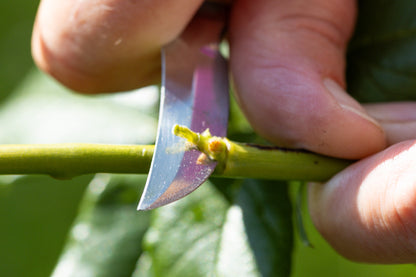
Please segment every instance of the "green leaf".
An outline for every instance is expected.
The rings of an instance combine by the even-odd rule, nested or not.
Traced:
[[[230,185],[240,184],[234,191],[233,201],[229,202],[225,196],[213,187],[212,182],[207,182],[189,196],[167,207],[161,208],[155,211],[151,227],[146,237],[145,244],[146,253],[151,259],[151,265],[147,265],[148,271],[146,276],[165,276],[170,277],[179,276],[183,277],[190,276],[194,277],[203,276],[289,276],[291,264],[292,237],[291,210],[285,185],[272,182],[261,182],[253,180],[239,181],[229,180]]]
[[[145,249],[149,254],[152,260],[151,272],[153,276],[179,276],[183,277],[190,276],[196,277],[201,276],[210,276],[216,262],[217,256],[217,250],[219,246],[221,235],[221,231],[229,204],[220,192],[216,191],[209,181],[194,192],[181,200],[165,207],[160,208],[154,211],[152,223],[146,238],[145,245]]]
[[[78,206],[85,188],[92,176],[83,176],[67,181],[59,181],[45,176],[11,176],[1,178],[0,189],[0,266],[1,276],[22,276],[41,277],[48,276],[52,270],[59,254],[62,250],[69,229],[76,215]]]
[[[52,276],[61,277],[88,277],[92,276],[99,277],[109,276],[128,277],[132,275],[138,259],[142,252],[141,242],[150,221],[149,212],[136,212],[138,193],[138,185],[143,188],[145,176],[119,176],[103,174],[98,174],[89,186],[76,221],[72,229],[69,242]]]
[[[245,228],[250,244],[252,250],[254,254],[257,267],[262,276],[289,276],[291,267],[291,253],[293,245],[292,214],[291,203],[288,196],[287,186],[286,182],[274,181],[245,180],[241,190],[237,196],[236,203],[242,210]],[[228,276],[233,276],[231,271]]]
[[[367,0],[359,2],[359,15],[355,34],[350,44],[348,55],[347,84],[349,92],[359,100],[365,102],[401,100],[416,100],[415,90],[416,86],[416,16],[416,2],[412,0]]]
[[[0,70],[0,101],[6,98],[21,81],[23,76],[33,67],[33,63],[30,50],[31,33],[36,11],[38,5],[38,1],[14,0],[16,1],[0,1],[0,59],[1,63]]]

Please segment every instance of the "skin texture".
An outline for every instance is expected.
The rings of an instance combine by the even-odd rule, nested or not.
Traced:
[[[349,259],[364,262],[391,263],[414,263],[416,259],[416,213],[415,204],[416,188],[415,184],[416,176],[416,141],[406,141],[394,145],[386,150],[363,160],[351,166],[336,176],[328,184],[311,184],[309,194],[310,211],[317,228],[333,247]]]
[[[230,47],[230,70],[238,102],[255,130],[270,141],[280,145],[304,148],[331,156],[356,159],[365,158],[338,174],[326,184],[311,184],[309,194],[311,214],[317,228],[339,253],[352,260],[385,263],[416,262],[416,177],[414,172],[416,156],[415,136],[416,132],[416,107],[414,103],[378,104],[362,106],[344,91],[345,49],[353,30],[356,14],[355,0],[236,0],[231,2],[228,36]],[[33,32],[32,48],[34,58],[39,67],[70,88],[85,93],[109,92],[130,89],[158,82],[160,77],[160,47],[175,39],[182,31],[203,0],[112,0],[74,1],[42,0]]]

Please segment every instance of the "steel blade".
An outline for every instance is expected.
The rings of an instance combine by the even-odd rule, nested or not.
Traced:
[[[197,15],[179,39],[162,49],[162,88],[158,132],[155,151],[145,189],[138,207],[139,210],[149,210],[173,202],[189,194],[202,184],[213,172],[216,165],[215,161],[197,162],[202,152],[186,149],[184,139],[176,136],[172,133],[172,129],[175,124],[184,125],[196,132],[202,132],[208,128],[214,136],[226,136],[229,105],[228,78],[227,63],[219,53],[218,46],[225,18],[225,10],[220,13],[204,12]]]

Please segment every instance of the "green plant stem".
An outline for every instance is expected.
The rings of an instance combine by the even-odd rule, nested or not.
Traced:
[[[265,147],[236,143],[230,143],[229,148],[228,157],[223,171],[218,173],[225,177],[234,177],[242,175],[246,178],[279,179],[286,180],[313,181],[323,181],[327,180],[350,164],[351,161],[333,158],[312,153],[301,150],[297,150],[271,147]]]
[[[96,173],[135,173],[144,174],[148,172],[153,154],[154,145],[114,145],[92,144],[79,144],[71,143],[69,144],[45,144],[23,145],[0,145],[0,174],[46,174],[59,179],[66,179],[85,174]]]
[[[91,144],[40,144],[36,145],[0,145],[0,174],[46,174],[59,179],[65,179],[80,175],[94,173],[124,173],[147,174],[149,169],[154,149],[154,145],[113,145]],[[337,172],[346,167],[350,162],[301,151],[255,146],[232,142],[225,138],[216,138],[209,140],[215,142],[216,148],[226,152],[216,154],[212,156],[221,158],[214,175],[219,177],[275,179],[318,181],[323,181],[328,179]],[[227,145],[227,147],[217,147],[218,143]],[[208,148],[211,143],[206,144]]]

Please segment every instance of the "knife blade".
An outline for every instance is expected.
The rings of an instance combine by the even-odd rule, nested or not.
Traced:
[[[203,163],[197,162],[201,152],[195,149],[187,149],[182,138],[177,137],[172,133],[172,129],[175,124],[183,125],[196,132],[202,132],[208,128],[213,136],[226,136],[229,106],[228,71],[226,60],[222,57],[219,51],[219,46],[224,28],[227,14],[227,7],[220,4],[204,3],[180,37],[168,45],[162,48],[162,84],[158,131],[155,146],[155,150],[145,188],[137,210],[147,210],[162,206],[177,200],[189,194],[201,185],[215,170],[216,162],[211,160]]]

